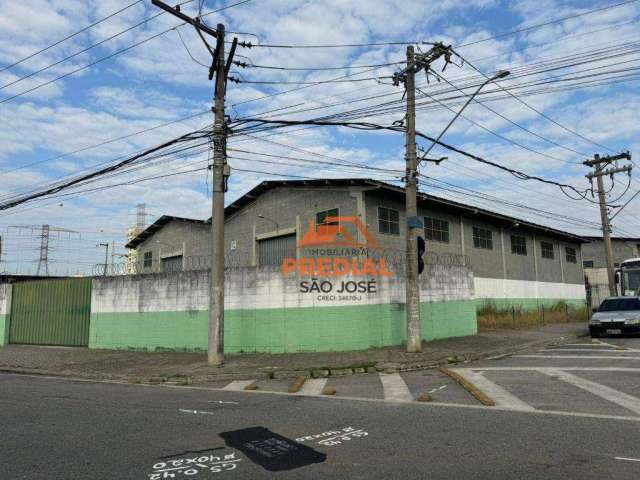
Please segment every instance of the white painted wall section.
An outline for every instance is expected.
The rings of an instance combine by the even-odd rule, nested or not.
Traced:
[[[475,298],[516,299],[533,299],[537,298],[546,299],[558,299],[583,300],[587,297],[584,285],[555,282],[541,282],[518,280],[474,277],[474,282]]]

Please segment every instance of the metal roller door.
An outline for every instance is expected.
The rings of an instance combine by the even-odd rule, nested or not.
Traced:
[[[14,284],[13,289],[10,322],[9,337],[9,343],[72,346],[88,346],[91,302],[91,278],[74,278],[23,282]]]
[[[281,266],[283,259],[287,257],[291,258],[295,258],[296,254],[296,234],[290,234],[266,239],[258,241],[258,260],[260,266]]]

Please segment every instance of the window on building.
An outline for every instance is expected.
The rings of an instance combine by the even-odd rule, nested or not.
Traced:
[[[153,263],[153,253],[152,251],[148,251],[144,253],[143,260],[143,266],[146,268],[152,267]]]
[[[484,228],[477,227],[473,227],[473,243],[475,248],[479,248],[493,250],[492,236],[492,231]]]
[[[399,235],[400,231],[399,224],[399,212],[396,210],[384,207],[378,207],[378,219],[379,233],[397,235]]]
[[[337,225],[340,223],[336,221],[330,222],[325,221],[327,217],[339,217],[339,208],[334,208],[336,209],[332,209],[319,212],[316,215],[316,226],[323,225]]]
[[[177,272],[183,270],[183,255],[177,255],[175,256],[161,258],[161,267],[163,272]]]
[[[583,261],[583,268],[594,268],[594,261],[590,260],[586,260],[588,261]]]
[[[526,237],[518,235],[511,235],[511,250],[512,254],[526,256],[527,252]]]
[[[424,225],[425,239],[428,240],[446,243],[449,243],[449,223],[448,221],[430,217],[424,217]]]
[[[543,241],[542,243],[541,241],[541,254],[542,258],[550,259],[554,259],[554,248],[552,243]]]
[[[566,247],[566,260],[568,263],[572,263],[576,264],[577,262],[577,253],[575,248],[570,247]]]

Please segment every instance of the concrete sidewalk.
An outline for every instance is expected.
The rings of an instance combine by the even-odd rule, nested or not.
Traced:
[[[181,384],[202,383],[213,381],[266,378],[286,378],[300,375],[313,376],[332,376],[379,371],[392,372],[424,369],[446,364],[510,354],[527,348],[569,341],[588,334],[587,324],[582,323],[548,325],[542,328],[527,330],[499,330],[483,331],[475,336],[455,338],[424,343],[422,353],[408,354],[400,347],[379,348],[360,351],[325,353],[253,354],[228,356],[224,367],[211,367],[206,364],[206,355],[200,353],[93,350],[82,348],[10,345],[0,349],[0,371],[73,377],[89,379],[137,382],[169,382]]]

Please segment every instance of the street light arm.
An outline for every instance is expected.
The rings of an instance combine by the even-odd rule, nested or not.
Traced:
[[[462,107],[449,122],[436,139],[430,146],[424,154],[423,157],[426,157],[440,140],[452,125],[459,117],[462,113],[473,100],[486,85],[496,80],[504,78],[511,73],[508,71],[501,71],[494,75],[493,77],[489,78],[479,86],[477,90],[471,95]]]

